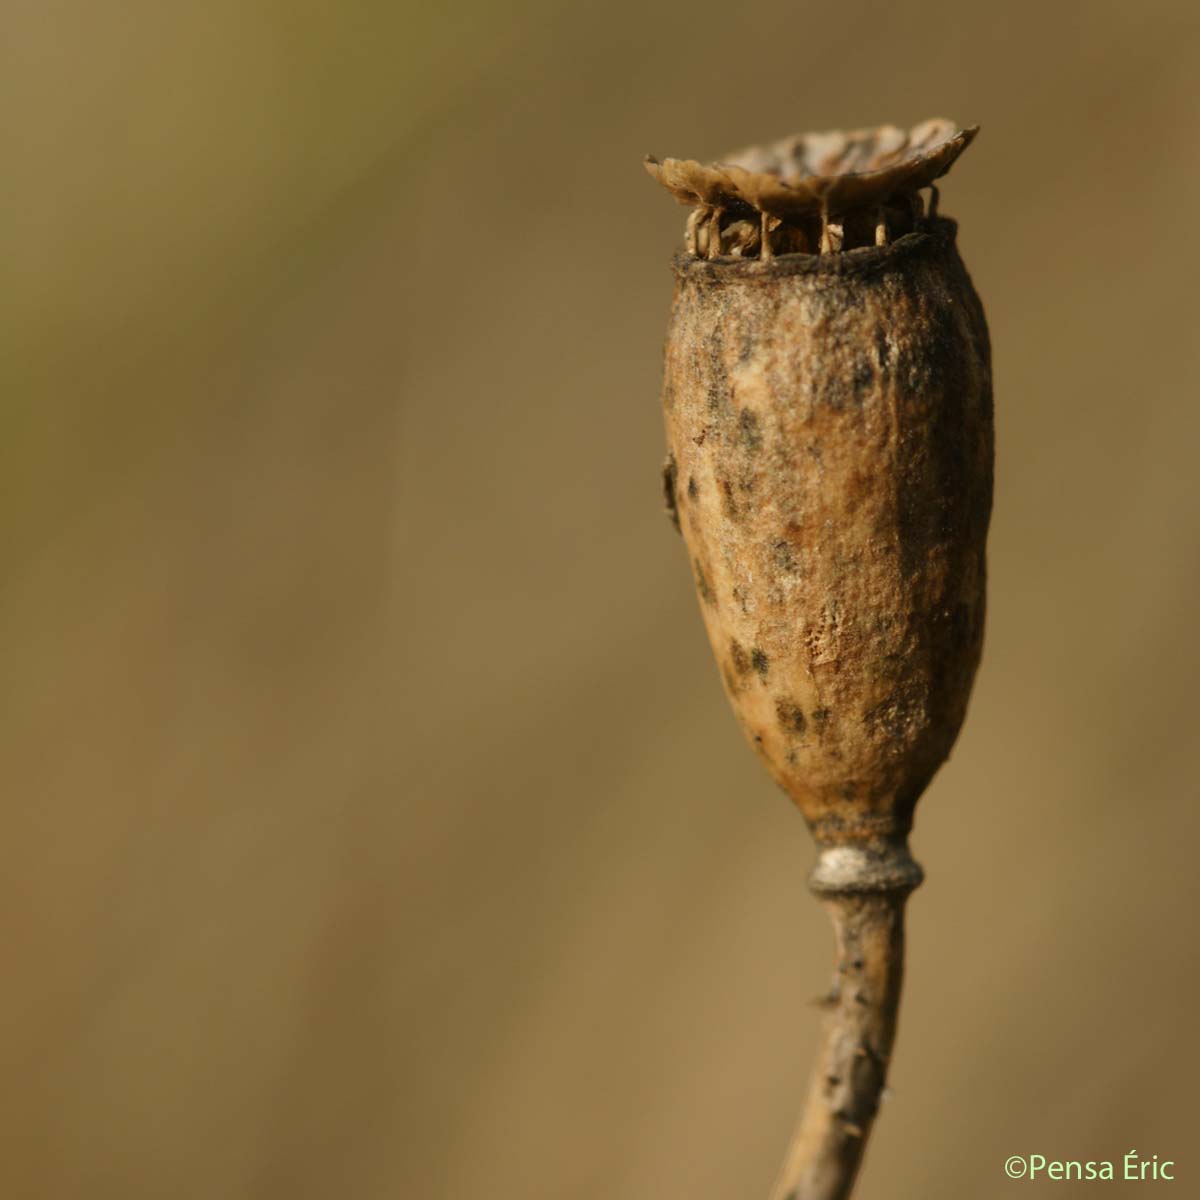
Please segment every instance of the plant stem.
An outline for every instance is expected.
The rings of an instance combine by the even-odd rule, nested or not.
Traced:
[[[836,942],[835,972],[827,1002],[828,1010],[806,1106],[770,1200],[845,1200],[851,1194],[886,1079],[895,1034],[903,977],[905,904],[909,893],[921,881],[920,869],[901,845],[886,848],[882,854],[842,848],[825,851],[809,884],[832,916]]]

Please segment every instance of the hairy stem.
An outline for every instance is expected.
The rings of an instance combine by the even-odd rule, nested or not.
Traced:
[[[909,892],[921,881],[920,869],[901,845],[880,854],[841,849],[824,853],[810,884],[832,917],[836,941],[835,969],[823,1033],[804,1111],[770,1200],[843,1200],[850,1196],[885,1083],[895,1035],[903,975],[904,941],[904,908]]]

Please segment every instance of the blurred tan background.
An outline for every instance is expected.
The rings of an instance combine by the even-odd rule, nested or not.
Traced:
[[[2,476],[5,837],[0,852],[5,982],[0,994],[0,1195],[19,1198],[284,1197],[695,1200],[766,1195],[801,1101],[832,950],[824,917],[803,886],[813,856],[805,828],[741,741],[710,661],[680,544],[660,511],[658,386],[673,250],[685,215],[642,174],[643,153],[707,156],[793,131],[950,115],[984,130],[941,192],[992,323],[999,449],[988,645],[964,735],[920,807],[914,844],[929,880],[912,901],[910,970],[892,1086],[858,1194],[870,1198],[1003,1197],[1090,1186],[1006,1181],[1007,1155],[1118,1160],[1128,1149],[1177,1160],[1175,1194],[1196,1194],[1198,907],[1197,597],[1200,582],[1197,21],[1191,4],[672,5],[311,3],[262,0],[105,4],[8,3],[0,98],[6,152]]]

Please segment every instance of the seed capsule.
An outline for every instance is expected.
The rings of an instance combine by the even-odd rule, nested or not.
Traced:
[[[647,160],[649,171],[692,207],[685,251],[678,256],[662,393],[669,452],[664,478],[669,504],[688,548],[707,631],[729,699],[750,740],[824,846],[900,843],[909,830],[914,804],[958,736],[981,650],[985,599],[985,543],[992,497],[993,430],[989,346],[983,310],[956,249],[956,223],[937,216],[934,179],[945,173],[976,132],[935,120],[905,134],[894,128],[796,138],[716,164]],[[928,187],[933,197],[927,211],[918,190]]]

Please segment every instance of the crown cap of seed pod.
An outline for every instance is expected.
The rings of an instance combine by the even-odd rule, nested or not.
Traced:
[[[978,126],[961,129],[952,121],[935,117],[906,132],[892,125],[869,129],[794,135],[767,146],[747,148],[715,163],[703,164],[693,160],[645,156],[646,170],[683,204],[713,206],[744,204],[755,210],[781,216],[808,214],[882,202],[897,192],[917,192],[945,174],[977,134]]]

